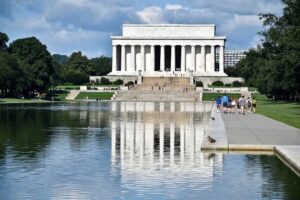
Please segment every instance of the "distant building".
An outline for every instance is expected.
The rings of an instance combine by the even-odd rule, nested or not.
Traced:
[[[249,50],[225,50],[224,53],[224,66],[225,68],[230,67],[234,67],[240,60],[246,56],[245,53]]]

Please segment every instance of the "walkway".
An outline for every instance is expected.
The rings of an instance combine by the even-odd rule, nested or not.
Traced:
[[[292,127],[259,114],[248,114],[244,115],[238,114],[222,114],[223,119],[229,144],[238,144],[261,145],[300,145],[300,130],[296,128]]]

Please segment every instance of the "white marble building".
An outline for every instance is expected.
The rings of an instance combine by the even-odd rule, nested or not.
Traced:
[[[202,77],[209,76],[213,76],[222,77],[227,76],[224,72],[224,49],[226,38],[225,36],[216,36],[216,29],[215,25],[209,24],[197,25],[175,24],[123,24],[123,36],[112,36],[112,72],[108,75],[123,76],[136,76],[140,73],[144,76],[189,76],[193,71],[193,76],[198,76]],[[216,63],[216,53],[217,49],[220,53],[220,57]]]

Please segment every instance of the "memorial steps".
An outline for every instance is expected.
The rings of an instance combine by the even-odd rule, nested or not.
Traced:
[[[194,85],[190,85],[189,78],[177,77],[143,77],[143,83],[135,86],[127,91],[122,91],[118,92],[114,99],[116,101],[200,101],[200,92],[196,92]]]

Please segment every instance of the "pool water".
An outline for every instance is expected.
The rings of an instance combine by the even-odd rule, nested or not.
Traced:
[[[0,199],[300,199],[300,179],[276,157],[271,155],[250,155],[201,152],[200,148],[205,127],[209,120],[211,104],[207,103],[153,102],[85,102],[80,103],[65,103],[25,105],[6,105],[0,107]]]

